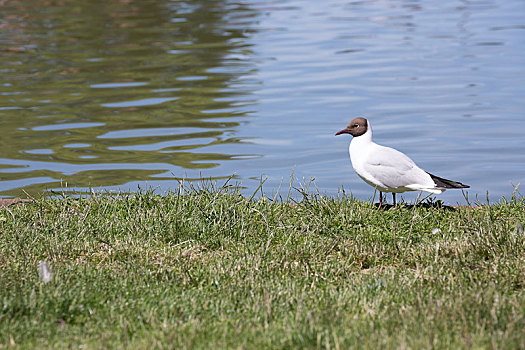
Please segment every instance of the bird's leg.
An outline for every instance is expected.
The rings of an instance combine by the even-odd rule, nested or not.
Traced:
[[[381,191],[379,191],[379,205],[378,209],[381,209],[382,207],[382,196],[383,196]]]
[[[395,207],[396,203],[396,195],[393,191],[392,193],[393,199],[393,204]]]

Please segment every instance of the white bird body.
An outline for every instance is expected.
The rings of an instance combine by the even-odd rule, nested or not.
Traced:
[[[379,145],[373,142],[372,137],[372,129],[365,118],[355,118],[346,128],[335,134],[338,135],[345,133],[350,134],[354,136],[349,147],[349,152],[353,168],[356,172],[366,183],[380,191],[380,200],[379,205],[381,208],[382,200],[382,192],[392,192],[395,205],[395,193],[400,193],[408,191],[426,191],[432,193],[438,194],[443,192],[447,189],[458,188],[469,188],[469,186],[455,181],[445,179],[431,174],[420,168],[407,156],[401,152],[392,148]]]
[[[438,194],[443,192],[445,188],[438,188],[429,174],[419,167],[407,156],[401,152],[392,148],[376,144],[372,140],[372,129],[369,127],[365,134],[358,137],[354,137],[349,146],[349,150],[352,166],[361,179],[371,186],[376,188],[380,191],[385,192],[401,193],[408,191],[425,191]]]

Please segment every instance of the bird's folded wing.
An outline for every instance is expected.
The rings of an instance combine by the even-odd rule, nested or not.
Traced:
[[[411,169],[417,165],[407,156],[403,153],[392,148],[377,145],[377,148],[372,151],[368,155],[368,163],[373,166],[378,166],[392,168],[398,171],[407,171]]]
[[[421,169],[406,155],[394,149],[381,146],[368,155],[368,161],[364,165],[365,171],[373,175],[376,181],[386,188],[395,188],[402,187],[428,181],[431,178]]]

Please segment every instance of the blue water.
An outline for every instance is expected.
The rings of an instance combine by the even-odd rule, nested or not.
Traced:
[[[525,182],[525,4],[522,0],[499,1],[322,1],[235,2],[147,1],[130,5],[113,3],[100,10],[80,2],[75,14],[64,5],[54,5],[24,18],[28,8],[16,3],[5,10],[11,15],[0,23],[0,41],[5,49],[1,59],[0,124],[3,135],[0,144],[4,150],[0,160],[0,193],[6,196],[23,196],[23,191],[42,193],[67,185],[74,190],[135,190],[149,186],[164,192],[177,186],[176,178],[223,178],[234,175],[233,182],[243,184],[246,193],[252,193],[264,178],[264,192],[273,193],[281,186],[285,196],[292,175],[296,184],[312,179],[319,192],[333,196],[342,188],[362,199],[370,198],[374,191],[354,174],[347,152],[351,136],[333,136],[356,116],[366,116],[373,127],[375,142],[402,150],[426,170],[434,174],[469,184],[468,198],[494,201],[503,196],[510,197],[517,185]],[[449,191],[437,197],[449,203],[466,203],[462,191]],[[403,194],[406,200],[416,199],[417,193]]]

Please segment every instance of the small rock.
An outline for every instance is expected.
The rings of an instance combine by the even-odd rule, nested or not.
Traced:
[[[40,261],[38,266],[39,274],[40,277],[43,282],[46,283],[50,282],[52,278],[52,273],[46,261]]]
[[[440,233],[442,232],[441,229],[437,228],[433,228],[431,232],[431,233],[435,235]]]
[[[517,224],[516,235],[523,235],[524,233],[524,228],[522,223],[518,222]]]

